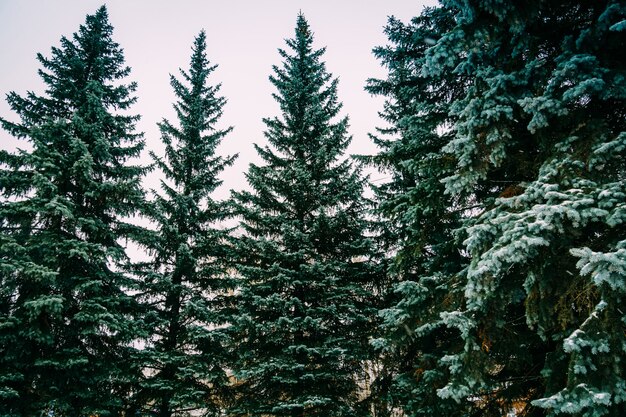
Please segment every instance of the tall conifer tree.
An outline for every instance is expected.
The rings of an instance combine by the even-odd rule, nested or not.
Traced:
[[[444,140],[433,156],[455,166],[440,178],[445,188],[442,201],[449,199],[447,213],[461,209],[461,223],[457,230],[470,263],[456,274],[460,278],[442,299],[438,317],[429,317],[429,310],[415,310],[409,315],[398,314],[397,306],[384,312],[399,325],[413,317],[414,322],[434,325],[440,321],[460,335],[464,346],[456,352],[445,350],[432,359],[449,370],[448,382],[438,390],[438,397],[457,401],[478,415],[620,416],[626,408],[624,367],[626,342],[623,303],[626,276],[624,250],[625,121],[626,117],[623,50],[626,9],[618,1],[548,2],[535,1],[518,4],[501,2],[447,1],[435,12],[447,15],[452,24],[436,36],[424,38],[423,59],[412,61],[417,78],[426,83],[413,91],[406,89],[407,98],[419,103],[442,86],[461,87],[436,100],[450,104],[447,111],[451,121],[431,130]],[[409,306],[430,292],[410,285],[398,306]],[[399,118],[398,126],[410,129],[420,112]],[[422,204],[394,205],[402,213]],[[445,303],[461,291],[463,296],[459,303]],[[408,327],[419,337],[426,326]],[[397,142],[399,150],[410,152],[405,143]],[[422,372],[413,377],[418,386]],[[424,357],[416,354],[416,364]]]
[[[3,198],[0,207],[0,298],[0,415],[34,416],[53,409],[55,416],[116,415],[124,409],[129,386],[136,376],[136,367],[128,361],[135,330],[131,321],[135,306],[126,291],[132,284],[114,266],[125,259],[124,249],[118,242],[131,229],[122,219],[133,215],[143,197],[139,184],[144,168],[128,164],[132,158],[138,156],[144,145],[141,135],[133,132],[138,117],[126,113],[134,102],[135,83],[123,84],[130,70],[124,63],[123,51],[113,40],[105,6],[90,16],[71,39],[62,37],[60,47],[53,47],[51,57],[37,56],[42,68],[40,74],[46,86],[45,95],[29,92],[25,97],[11,92],[6,99],[21,121],[0,120],[4,129],[29,143],[31,150],[0,153],[0,189]]]
[[[234,369],[241,391],[236,405],[230,412],[239,415],[305,416],[313,415],[336,416],[360,415],[358,378],[362,378],[362,368],[367,348],[367,326],[372,319],[368,296],[371,269],[368,258],[371,243],[365,238],[364,201],[361,195],[364,183],[359,170],[342,157],[350,141],[347,118],[338,118],[341,106],[337,98],[337,81],[328,74],[321,59],[324,49],[312,50],[313,36],[303,15],[298,15],[294,38],[286,41],[291,51],[279,50],[284,60],[282,67],[275,67],[270,80],[277,90],[276,97],[282,116],[264,119],[269,147],[255,146],[265,165],[251,165],[247,177],[252,190],[235,194],[237,209],[242,218],[243,235],[236,243],[238,261],[237,268],[241,276],[238,310],[232,329],[240,340],[237,346],[238,360]]]
[[[177,98],[175,108],[178,120],[178,127],[166,120],[159,124],[165,148],[165,158],[152,156],[166,178],[161,184],[162,194],[156,193],[146,210],[147,217],[157,226],[154,232],[145,234],[141,242],[151,253],[152,260],[137,266],[145,285],[140,297],[147,308],[146,323],[151,336],[142,356],[146,369],[146,377],[142,384],[141,398],[152,408],[156,408],[158,416],[185,415],[191,411],[205,415],[222,415],[220,411],[225,400],[224,391],[229,382],[225,369],[225,337],[222,330],[225,323],[224,297],[229,288],[225,267],[228,230],[219,223],[228,217],[227,203],[215,200],[211,195],[221,183],[218,174],[234,161],[234,157],[216,156],[216,148],[232,128],[221,129],[217,127],[226,100],[218,94],[220,85],[211,86],[207,80],[216,67],[208,62],[206,55],[206,36],[203,30],[195,39],[188,71],[181,70],[182,80],[171,75],[170,82]]]
[[[390,286],[385,297],[386,309],[381,313],[383,337],[375,340],[374,345],[380,352],[384,367],[376,386],[381,401],[387,401],[391,410],[401,408],[410,416],[463,415],[466,409],[451,401],[442,401],[437,395],[437,390],[444,387],[448,380],[447,368],[439,360],[444,354],[457,352],[463,347],[458,332],[448,329],[439,313],[462,306],[463,293],[459,289],[460,274],[468,260],[460,254],[461,242],[454,232],[461,225],[461,215],[452,196],[445,196],[442,180],[453,172],[454,164],[441,150],[452,136],[455,119],[450,113],[449,101],[459,97],[464,92],[463,83],[454,74],[446,73],[435,76],[424,76],[420,71],[426,60],[426,50],[454,25],[454,15],[446,8],[429,8],[407,25],[391,17],[385,30],[391,45],[374,49],[374,54],[388,70],[387,79],[369,79],[367,89],[370,93],[385,96],[387,100],[381,117],[389,125],[371,137],[382,150],[368,161],[391,179],[375,188],[378,203],[376,212],[379,217],[379,237],[385,249],[392,257],[388,271]]]
[[[491,7],[472,1],[459,10],[458,27],[433,48],[431,56],[447,55],[449,62],[472,76],[473,81],[465,97],[454,104],[460,118],[455,137],[446,147],[457,162],[457,172],[445,180],[447,193],[469,195],[473,188],[491,186],[491,192],[480,199],[480,209],[467,224],[466,247],[472,258],[465,287],[466,305],[461,315],[449,315],[464,334],[465,348],[461,354],[447,358],[454,379],[439,395],[457,399],[477,391],[504,399],[499,406],[520,413],[587,416],[621,416],[626,409],[624,364],[626,360],[626,316],[622,306],[626,291],[626,258],[624,253],[626,114],[625,60],[617,58],[623,48],[626,10],[618,1],[582,2],[542,2]],[[464,41],[453,46],[448,40],[464,32]],[[508,362],[510,358],[519,364],[529,363],[520,369]]]

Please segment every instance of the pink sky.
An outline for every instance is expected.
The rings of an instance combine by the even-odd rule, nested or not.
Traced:
[[[137,128],[145,133],[147,148],[160,154],[162,149],[156,123],[164,117],[174,120],[172,105],[174,98],[168,81],[170,73],[176,73],[179,67],[187,68],[193,38],[203,27],[207,33],[207,52],[210,62],[220,65],[209,81],[222,83],[222,93],[228,100],[222,120],[222,126],[234,125],[235,129],[224,141],[218,152],[222,154],[240,153],[239,161],[223,173],[224,185],[219,193],[224,197],[230,189],[245,188],[244,174],[249,163],[258,161],[252,143],[264,143],[262,118],[277,115],[278,109],[271,96],[274,90],[268,80],[272,66],[281,64],[277,49],[285,46],[284,39],[292,37],[298,11],[303,12],[315,33],[315,47],[327,46],[325,60],[329,71],[339,78],[339,98],[344,104],[344,114],[350,115],[352,140],[351,153],[373,153],[376,149],[366,135],[382,124],[376,113],[382,109],[383,99],[372,97],[363,90],[367,77],[384,77],[385,73],[371,53],[372,47],[387,43],[382,31],[388,16],[393,15],[405,21],[421,12],[424,2],[403,0],[333,0],[313,0],[225,1],[195,0],[167,1],[105,0],[114,29],[114,39],[124,48],[126,59],[132,70],[129,80],[138,82],[138,101],[132,112],[143,116]],[[60,37],[71,35],[84,20],[85,15],[94,12],[102,4],[103,0],[72,0],[56,1],[36,0],[0,1],[0,96],[12,91],[22,94],[29,90],[42,92],[42,84],[37,74],[38,64],[35,58],[37,51],[48,57],[51,46],[58,46]],[[16,142],[1,130],[0,148],[15,148]],[[0,117],[16,119],[3,98],[0,104]],[[157,187],[157,183],[147,180],[148,187]]]

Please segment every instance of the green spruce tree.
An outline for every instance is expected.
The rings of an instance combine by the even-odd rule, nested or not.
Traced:
[[[0,153],[0,228],[0,298],[0,416],[33,416],[52,411],[55,416],[116,415],[128,408],[128,396],[138,368],[128,361],[136,330],[133,325],[134,302],[127,292],[134,284],[114,266],[126,260],[124,249],[119,242],[132,228],[122,220],[133,215],[143,197],[139,184],[144,168],[129,164],[131,159],[138,156],[144,145],[141,135],[133,131],[138,117],[127,113],[134,101],[135,83],[123,84],[130,70],[124,63],[122,49],[113,41],[107,11],[104,5],[84,23],[71,39],[62,37],[60,47],[53,47],[51,57],[37,56],[42,68],[40,74],[46,86],[45,95],[29,92],[25,97],[11,92],[6,99],[21,121],[0,120],[4,129],[17,138],[28,142],[30,149]]]
[[[421,71],[428,48],[454,25],[454,16],[446,8],[430,8],[407,24],[391,17],[385,30],[391,45],[375,48],[374,54],[388,70],[387,79],[368,79],[367,92],[386,97],[385,109],[379,114],[387,126],[371,136],[381,151],[367,160],[388,179],[375,188],[377,204],[379,239],[390,259],[388,271],[389,286],[384,297],[382,336],[374,340],[374,345],[380,352],[384,368],[375,386],[380,400],[388,403],[387,410],[402,409],[408,416],[465,415],[466,408],[451,401],[442,401],[437,395],[437,390],[444,387],[448,380],[447,367],[439,361],[443,355],[458,352],[463,346],[459,334],[445,325],[439,313],[462,306],[463,292],[458,288],[462,278],[460,273],[467,264],[467,258],[461,255],[462,240],[453,232],[461,225],[461,213],[453,196],[445,196],[442,180],[453,172],[454,163],[441,152],[454,133],[447,126],[454,125],[455,119],[450,113],[449,101],[464,93],[463,83],[450,73],[425,77]]]
[[[432,56],[445,55],[474,79],[466,97],[454,104],[460,117],[456,135],[446,149],[457,160],[457,172],[445,181],[448,194],[463,194],[490,179],[508,181],[480,200],[480,209],[468,223],[466,247],[472,258],[465,288],[466,307],[457,321],[465,330],[465,352],[447,359],[455,378],[440,394],[456,399],[475,391],[499,393],[510,402],[500,405],[518,413],[588,416],[621,416],[626,409],[624,362],[626,358],[625,316],[622,307],[625,293],[624,218],[624,152],[626,148],[625,61],[618,58],[624,42],[625,5],[615,1],[593,2],[534,2],[518,6],[487,7],[473,2],[460,10],[457,31],[465,33],[464,53],[443,43],[433,48]],[[528,361],[526,373],[501,359],[510,358]]]
[[[194,40],[189,71],[181,70],[182,80],[171,76],[170,82],[178,101],[174,106],[178,120],[178,127],[166,120],[159,124],[165,148],[165,158],[152,156],[166,178],[161,183],[162,193],[155,193],[153,201],[148,203],[145,213],[156,227],[155,231],[145,233],[139,242],[151,253],[151,260],[135,266],[138,274],[143,277],[142,304],[146,306],[146,322],[150,338],[141,356],[146,370],[140,395],[145,405],[156,410],[159,417],[178,415],[220,415],[226,398],[225,389],[229,382],[225,368],[226,354],[223,327],[225,323],[225,298],[229,288],[225,263],[229,230],[219,224],[229,216],[227,203],[215,200],[211,195],[222,182],[217,175],[235,159],[216,156],[216,148],[232,128],[221,129],[217,127],[226,100],[218,95],[220,86],[211,86],[207,80],[217,65],[210,65],[206,55],[206,36],[203,30]]]
[[[359,169],[343,156],[350,141],[347,118],[338,118],[341,107],[337,97],[337,81],[328,74],[321,59],[324,49],[312,50],[313,36],[303,15],[298,15],[294,38],[286,41],[291,51],[279,50],[284,64],[269,78],[278,91],[274,96],[280,106],[281,116],[264,119],[269,146],[255,148],[266,164],[250,166],[247,177],[252,190],[235,193],[236,208],[242,219],[243,234],[236,242],[238,272],[241,276],[236,316],[231,329],[238,338],[235,376],[240,390],[236,405],[229,411],[235,415],[274,416],[341,416],[368,415],[359,405],[359,396],[365,393],[358,382],[363,379],[364,360],[367,356],[367,329],[372,319],[370,304],[372,267],[368,258],[371,244],[366,237],[365,202],[362,196],[364,181]]]
[[[455,167],[440,178],[445,187],[442,200],[448,199],[446,214],[461,209],[460,223],[455,232],[463,241],[464,254],[470,257],[468,267],[458,271],[459,281],[448,289],[453,300],[461,290],[463,299],[452,305],[441,304],[438,318],[461,337],[464,346],[456,352],[444,350],[435,360],[449,369],[448,382],[436,392],[441,399],[455,400],[477,415],[620,416],[626,409],[624,369],[626,318],[622,307],[625,294],[624,209],[626,118],[623,50],[626,8],[618,1],[582,2],[526,2],[522,4],[499,2],[445,2],[436,12],[447,14],[453,24],[430,41],[421,61],[414,61],[416,77],[429,81],[408,94],[417,101],[438,91],[440,86],[459,86],[437,100],[449,104],[447,112],[452,122],[436,126],[439,137],[447,136],[435,156]],[[421,288],[409,288],[402,298],[405,306],[420,296]],[[437,317],[428,319],[428,310],[420,309],[407,316],[437,324]],[[421,202],[396,208],[405,212],[421,206]],[[410,118],[403,117],[399,128],[412,126]],[[403,317],[390,308],[385,317]],[[401,141],[398,146],[410,151]]]

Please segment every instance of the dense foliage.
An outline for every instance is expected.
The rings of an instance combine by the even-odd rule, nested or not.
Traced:
[[[139,369],[128,361],[132,352],[130,346],[138,331],[132,319],[137,310],[129,292],[134,284],[115,267],[126,260],[126,254],[119,242],[132,228],[123,221],[136,212],[143,199],[140,181],[144,168],[130,164],[144,146],[143,138],[133,131],[138,117],[126,113],[135,100],[132,94],[136,85],[122,83],[131,70],[124,65],[122,50],[111,38],[112,30],[104,7],[89,17],[71,39],[62,38],[60,47],[52,49],[51,58],[37,55],[42,67],[40,74],[46,86],[45,95],[9,93],[7,100],[21,122],[1,120],[2,126],[15,137],[28,141],[31,149],[0,153],[0,190],[3,197],[0,207],[0,414],[8,416],[34,416],[49,408],[59,415],[77,416],[97,412],[103,415],[116,415],[127,406],[129,385],[136,379]]]
[[[222,202],[212,198],[233,158],[218,155],[217,147],[232,129],[218,126],[226,100],[208,80],[215,67],[206,58],[206,34],[201,31],[194,41],[189,68],[171,79],[177,123],[159,123],[165,156],[151,155],[162,179],[161,188],[146,199],[140,181],[150,168],[137,165],[144,143],[131,112],[136,84],[125,81],[129,72],[103,6],[47,57],[38,55],[45,92],[6,96],[18,122],[0,118],[1,127],[26,147],[0,153],[0,416],[349,416],[620,417],[626,414],[626,128],[626,6],[619,0],[540,1],[444,0],[405,23],[391,17],[385,30],[389,45],[373,49],[388,75],[368,81],[366,91],[386,98],[379,130],[371,136],[381,151],[361,159],[387,175],[374,189],[375,211],[363,195],[368,184],[360,165],[345,154],[352,137],[338,97],[338,81],[328,73],[305,17],[301,15],[271,78],[280,114],[265,120],[267,145],[254,145],[263,163],[249,165],[248,187]],[[130,263],[125,243],[132,241],[144,258]]]
[[[464,408],[451,401],[442,401],[436,394],[447,382],[447,367],[439,360],[443,355],[460,352],[462,345],[459,333],[448,327],[441,313],[462,306],[462,272],[469,260],[462,253],[462,235],[459,231],[464,209],[457,196],[446,195],[442,180],[454,172],[454,161],[441,150],[454,135],[452,127],[457,118],[450,114],[450,101],[461,97],[465,90],[465,81],[448,72],[425,76],[420,70],[427,60],[426,51],[455,24],[454,15],[449,9],[427,9],[407,25],[391,17],[385,31],[393,46],[375,48],[374,53],[388,70],[390,76],[383,80],[368,80],[368,92],[388,97],[381,117],[388,124],[372,137],[381,150],[378,154],[367,159],[392,179],[375,188],[378,203],[380,241],[387,252],[393,255],[389,270],[390,281],[395,282],[386,298],[387,308],[381,312],[384,338],[375,339],[374,344],[380,351],[385,365],[386,380],[379,395],[386,397],[393,409],[402,408],[411,415],[463,415]]]
[[[232,412],[238,415],[331,416],[361,415],[364,411],[358,411],[359,390],[357,384],[363,377],[367,348],[367,329],[374,314],[367,303],[373,268],[369,265],[370,241],[366,238],[365,203],[361,195],[364,183],[359,170],[342,155],[350,141],[347,118],[337,118],[341,108],[337,96],[337,81],[328,74],[321,59],[324,49],[312,50],[313,35],[305,18],[299,15],[294,38],[286,41],[291,51],[279,50],[284,60],[281,68],[275,67],[270,80],[277,90],[275,97],[280,106],[282,116],[266,119],[268,146],[256,148],[265,165],[251,165],[247,175],[251,190],[235,193],[236,209],[242,220],[243,234],[236,242],[237,261],[236,268],[241,277],[240,292],[237,302],[239,314],[232,323],[237,342],[238,357],[234,370],[240,384],[240,397]]]
[[[159,124],[165,146],[165,158],[152,156],[166,179],[161,182],[162,194],[155,193],[153,200],[146,204],[144,215],[156,226],[154,231],[143,233],[139,240],[152,256],[151,260],[135,265],[135,273],[143,278],[139,298],[146,311],[144,318],[149,341],[140,356],[146,375],[141,384],[140,395],[145,405],[154,403],[160,417],[167,417],[200,410],[206,415],[219,415],[220,406],[226,399],[225,388],[229,383],[225,368],[227,351],[223,325],[227,322],[225,297],[231,288],[227,278],[228,230],[221,224],[230,214],[226,203],[211,199],[211,193],[222,183],[217,175],[233,162],[234,157],[216,156],[216,147],[232,128],[220,129],[216,127],[226,100],[218,95],[219,86],[208,85],[208,77],[216,67],[210,65],[206,57],[206,36],[204,30],[195,38],[189,71],[181,71],[183,82],[171,75],[171,85],[178,100],[174,106],[178,120],[178,127],[166,120]]]
[[[624,239],[625,62],[620,52],[624,46],[624,5],[618,2],[526,2],[519,4],[496,2],[445,2],[405,25],[392,20],[387,29],[392,46],[375,51],[389,70],[389,79],[370,82],[370,91],[390,97],[384,114],[398,140],[382,142],[383,151],[376,162],[394,172],[394,181],[382,188],[381,213],[396,223],[397,262],[402,266],[408,262],[412,269],[395,271],[403,281],[395,287],[400,301],[383,312],[389,335],[378,343],[391,351],[409,350],[413,357],[407,368],[397,371],[398,399],[410,415],[420,415],[454,400],[462,409],[458,412],[480,415],[544,415],[617,416],[625,413],[624,383],[625,338],[624,293]],[[423,218],[443,220],[436,232],[419,223]],[[442,325],[452,333],[441,338]]]

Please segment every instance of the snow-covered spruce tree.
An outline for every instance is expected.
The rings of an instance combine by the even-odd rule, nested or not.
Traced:
[[[439,313],[461,307],[463,298],[461,273],[468,260],[460,255],[461,241],[454,233],[461,221],[461,212],[455,198],[445,195],[442,180],[453,172],[454,162],[440,151],[453,136],[454,117],[450,115],[449,102],[460,97],[464,90],[464,80],[448,72],[426,77],[420,72],[426,58],[425,51],[444,33],[454,26],[454,14],[444,7],[426,10],[407,25],[391,17],[385,30],[391,45],[376,48],[373,53],[389,71],[386,79],[368,81],[367,89],[370,93],[385,96],[387,100],[381,116],[389,126],[380,130],[373,140],[382,150],[368,161],[391,179],[375,188],[378,203],[377,212],[380,218],[380,237],[385,249],[392,257],[388,273],[391,283],[385,298],[385,307],[381,312],[383,337],[376,339],[374,344],[382,353],[384,371],[375,386],[378,396],[387,401],[391,410],[401,408],[408,416],[463,415],[467,407],[450,400],[442,401],[437,395],[437,390],[444,387],[448,381],[447,367],[440,360],[443,355],[459,352],[463,345],[459,334],[445,325]]]
[[[465,305],[440,315],[450,328],[457,328],[465,342],[463,351],[440,358],[450,368],[451,380],[438,396],[468,402],[483,415],[534,415],[619,416],[626,411],[624,370],[626,357],[624,298],[626,290],[625,192],[626,110],[624,103],[626,89],[623,53],[626,9],[621,1],[550,2],[532,1],[517,5],[509,2],[445,2],[455,19],[455,26],[441,35],[427,51],[419,72],[426,78],[452,73],[467,83],[462,97],[451,99],[450,115],[455,118],[451,138],[443,148],[444,155],[456,161],[455,173],[443,179],[447,195],[456,199],[455,207],[465,208],[463,228],[467,235],[464,244],[471,258],[463,285]]]
[[[119,241],[132,228],[121,219],[134,215],[143,197],[139,184],[144,168],[128,164],[144,148],[143,138],[133,130],[138,117],[126,113],[134,102],[135,83],[123,84],[130,70],[124,63],[122,49],[113,40],[106,8],[102,6],[95,14],[87,16],[86,21],[70,39],[62,37],[60,47],[52,48],[51,57],[37,56],[42,68],[40,74],[46,86],[45,94],[7,95],[8,102],[21,121],[0,120],[3,128],[17,138],[27,141],[30,149],[0,153],[0,229],[0,416],[36,416],[52,410],[55,416],[116,415],[127,408],[128,392],[138,373],[135,365],[128,361],[135,330],[131,319],[136,309],[126,290],[133,285],[115,266],[127,259]]]
[[[146,309],[145,321],[150,338],[141,356],[146,376],[141,385],[140,396],[146,407],[156,408],[158,417],[168,417],[174,415],[220,415],[229,381],[224,367],[226,355],[223,327],[225,321],[225,296],[229,288],[224,261],[228,252],[227,239],[229,231],[219,223],[229,216],[227,203],[213,199],[211,195],[222,182],[218,176],[235,158],[216,155],[216,148],[232,128],[221,129],[217,127],[226,100],[218,94],[220,85],[211,86],[207,80],[216,67],[208,62],[206,55],[206,36],[203,30],[194,40],[189,70],[181,70],[182,80],[172,76],[170,82],[178,101],[174,106],[178,120],[178,127],[166,120],[159,124],[165,148],[165,158],[152,156],[166,178],[161,183],[162,193],[155,193],[154,199],[147,204],[145,214],[156,226],[156,230],[144,234],[139,242],[151,253],[151,260],[135,266],[135,272],[142,277],[143,287],[140,298]]]
[[[366,237],[365,204],[362,194],[364,182],[359,170],[344,158],[344,152],[350,141],[347,118],[338,118],[341,106],[337,98],[337,81],[328,74],[321,59],[324,49],[312,50],[313,36],[305,17],[299,14],[294,38],[286,41],[291,51],[279,50],[284,60],[281,68],[276,67],[270,79],[277,90],[275,97],[282,112],[280,117],[264,119],[269,146],[256,148],[266,164],[250,166],[247,177],[252,190],[235,193],[236,210],[242,217],[242,236],[236,241],[237,267],[240,277],[238,312],[231,329],[239,339],[235,372],[240,391],[235,405],[230,411],[233,415],[276,416],[344,416],[367,415],[369,411],[359,408],[359,397],[365,387],[359,387],[368,348],[367,329],[373,319],[370,304],[372,268],[368,258],[371,243]]]

